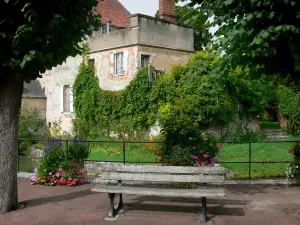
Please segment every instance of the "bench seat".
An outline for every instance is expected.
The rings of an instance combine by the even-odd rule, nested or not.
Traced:
[[[208,185],[215,183],[222,184],[225,180],[225,168],[219,167],[205,167],[171,166],[143,165],[133,165],[111,164],[105,164],[101,166],[101,175],[102,179],[109,182],[108,184],[97,185],[91,190],[94,192],[108,193],[110,201],[110,207],[108,217],[114,217],[117,211],[121,209],[123,205],[123,200],[122,195],[124,194],[169,197],[188,198],[201,198],[202,206],[202,213],[201,222],[206,223],[206,216],[207,212],[206,201],[207,197],[225,197],[225,189],[220,187],[212,187]],[[132,186],[124,184],[124,181],[149,183],[154,182],[162,182],[163,184],[176,183],[190,183],[201,184],[200,188],[184,189],[173,189],[165,185],[161,187],[154,187],[142,185],[143,186]],[[117,193],[120,197],[117,209],[114,206],[114,200]],[[111,181],[117,181],[117,186],[110,183]]]
[[[120,194],[143,195],[152,196],[175,197],[192,198],[211,197],[223,197],[225,196],[225,192],[224,188],[207,187],[203,187],[192,189],[172,189],[150,188],[140,187],[124,186],[102,185],[96,185],[92,190],[93,192],[112,193]]]

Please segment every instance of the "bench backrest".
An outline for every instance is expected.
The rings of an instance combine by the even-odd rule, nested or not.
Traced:
[[[225,178],[225,169],[222,167],[194,167],[172,166],[166,166],[144,165],[132,165],[110,164],[102,164],[101,167],[101,173],[102,179],[107,180],[118,180],[137,181],[170,182],[183,182],[206,183],[219,183],[224,182]]]

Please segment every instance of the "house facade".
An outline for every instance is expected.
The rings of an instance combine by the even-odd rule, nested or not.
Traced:
[[[90,51],[90,59],[94,62],[96,74],[99,79],[99,85],[102,89],[115,91],[124,89],[134,78],[140,68],[147,67],[150,63],[158,70],[169,72],[172,66],[186,63],[194,51],[194,47],[193,28],[186,26],[181,26],[176,23],[176,17],[173,11],[176,3],[172,0],[160,0],[160,14],[161,18],[157,18],[139,14],[131,15],[129,11],[117,0],[104,0],[99,2],[97,10],[101,15],[101,26],[98,32],[96,32],[88,39]],[[46,121],[49,126],[58,122],[62,130],[68,132],[72,131],[72,121],[74,117],[72,86],[74,83],[79,67],[82,62],[82,57],[79,55],[75,57],[68,57],[64,63],[50,70],[43,74],[43,81],[45,94],[47,98],[46,113]]]

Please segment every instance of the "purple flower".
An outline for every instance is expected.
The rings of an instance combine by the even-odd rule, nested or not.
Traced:
[[[34,168],[34,173],[37,174],[38,169],[36,168]]]
[[[208,141],[208,138],[206,137],[203,138],[204,141]]]
[[[60,175],[60,174],[58,171],[55,175],[58,179]]]
[[[198,159],[198,156],[195,155],[191,155],[190,158],[193,159]]]

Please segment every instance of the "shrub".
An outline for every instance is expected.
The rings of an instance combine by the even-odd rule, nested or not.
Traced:
[[[40,116],[40,110],[37,108],[30,108],[24,107],[26,108],[22,108],[20,115],[19,124],[19,136],[20,138],[24,138],[31,139],[38,138],[43,135],[44,135],[45,129],[45,125],[44,121]],[[19,154],[24,155],[29,149],[32,145],[36,143],[35,141],[20,141],[19,144]]]
[[[154,153],[159,157],[162,164],[166,164],[178,166],[192,165],[196,164],[202,166],[211,166],[216,163],[217,159],[220,155],[220,151],[222,146],[218,143],[216,138],[212,135],[206,134],[202,134],[199,127],[198,123],[193,121],[188,117],[183,114],[172,113],[172,110],[167,110],[165,114],[161,118],[162,128],[163,142],[160,147],[160,150]],[[158,158],[155,160],[158,161]]]
[[[294,158],[292,162],[288,164],[286,172],[287,177],[291,179],[296,179],[299,183],[300,181],[300,142],[298,142],[291,148],[293,149],[289,150],[289,153],[293,155]]]
[[[76,163],[83,162],[83,160],[88,158],[89,154],[89,148],[88,144],[77,141],[79,140],[74,140],[69,146],[67,152],[67,156],[69,161],[72,161]]]
[[[75,141],[71,144],[69,149],[66,149],[61,140],[54,139],[52,140],[48,140],[45,146],[43,158],[41,161],[39,168],[34,170],[35,175],[31,178],[32,184],[52,185],[64,185],[73,186],[81,184],[87,183],[87,172],[80,168],[74,162],[82,161],[84,159],[88,157],[88,149],[86,145],[77,141]]]

